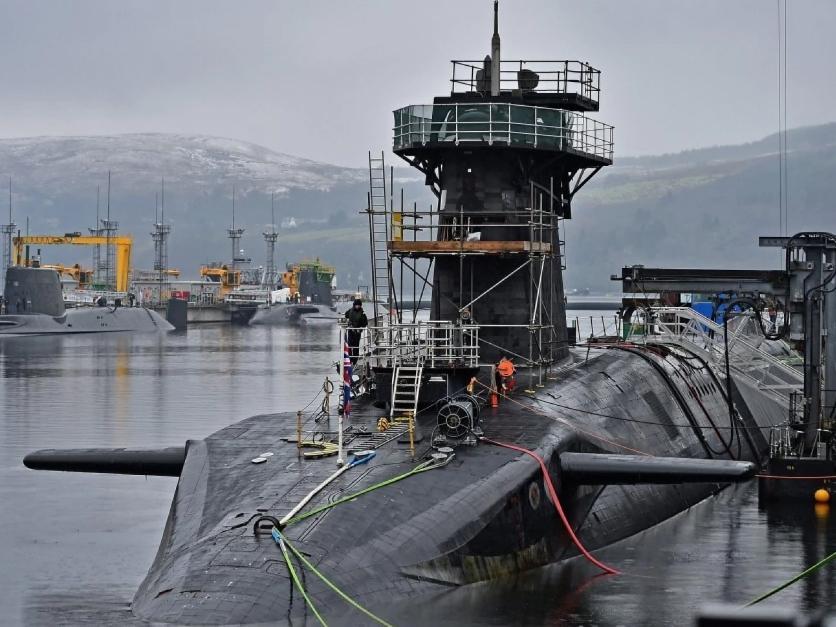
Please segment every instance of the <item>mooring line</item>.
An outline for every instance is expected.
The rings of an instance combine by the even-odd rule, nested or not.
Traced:
[[[834,559],[836,559],[836,551],[781,585],[760,596],[746,604],[744,607],[750,607],[780,592],[808,575],[816,571]]]

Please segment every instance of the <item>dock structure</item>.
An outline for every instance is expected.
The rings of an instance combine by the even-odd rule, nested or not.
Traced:
[[[762,393],[779,396],[787,414],[785,424],[772,428],[769,435],[769,458],[765,472],[759,479],[762,498],[812,498],[818,488],[829,493],[836,480],[836,455],[833,432],[836,422],[836,334],[836,235],[824,232],[802,232],[789,237],[760,237],[759,246],[780,248],[785,252],[784,270],[687,269],[628,266],[612,278],[621,282],[624,295],[621,314],[625,329],[630,329],[633,312],[642,311],[641,335],[652,328],[655,335],[669,333],[714,348],[717,366],[730,362],[738,373],[750,378]],[[795,364],[764,351],[759,345],[764,341],[784,341],[798,358]],[[712,312],[706,318],[689,308],[669,307],[680,304],[683,295],[703,295]]]

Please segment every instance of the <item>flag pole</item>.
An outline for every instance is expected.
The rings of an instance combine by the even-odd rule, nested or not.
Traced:
[[[340,358],[339,362],[340,366],[340,378],[341,390],[343,402],[342,411],[338,413],[338,453],[337,466],[342,467],[345,463],[343,451],[343,422],[346,409],[345,396],[345,327],[341,320],[339,327],[340,330],[339,335]]]

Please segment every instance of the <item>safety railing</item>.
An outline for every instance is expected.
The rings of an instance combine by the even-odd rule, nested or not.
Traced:
[[[727,346],[730,365],[737,371],[751,378],[761,389],[775,392],[788,401],[791,392],[803,387],[803,372],[788,365],[778,358],[759,347],[764,338],[754,332],[750,318],[745,314],[736,317],[728,326],[728,344],[724,339],[725,327],[688,307],[654,307],[645,312],[645,319],[638,324],[626,327],[625,339],[639,343],[645,341],[661,341],[680,344],[685,348],[695,351],[716,365],[724,364]]]
[[[579,113],[560,109],[501,103],[455,103],[453,104],[411,105],[394,111],[394,150],[402,150],[419,146],[436,145],[484,144],[572,152],[612,161],[613,155],[613,127]]]
[[[479,325],[460,325],[447,321],[417,321],[413,323],[398,323],[389,325],[369,326],[360,347],[360,354],[374,366],[391,366],[396,363],[402,365],[423,362],[424,368],[449,367],[475,367],[479,365]]]
[[[574,60],[502,60],[500,64],[500,91],[510,91],[533,92],[547,94],[575,94],[598,103],[600,94],[600,71],[586,63]],[[454,60],[451,82],[451,93],[490,92],[490,77],[482,60]]]
[[[109,304],[113,304],[116,300],[120,300],[124,306],[128,305],[128,292],[100,290],[63,290],[63,300],[66,306],[74,306],[95,305],[100,298],[104,297]]]

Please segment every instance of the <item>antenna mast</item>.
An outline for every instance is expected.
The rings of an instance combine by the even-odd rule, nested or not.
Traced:
[[[166,299],[164,297],[166,293],[168,285],[168,237],[172,227],[165,222],[165,190],[164,177],[161,180],[161,192],[158,197],[155,193],[155,217],[154,230],[151,234],[155,250],[155,258],[154,269],[157,273],[158,287],[158,301],[161,305]],[[157,199],[161,199],[159,215],[157,214],[158,206]]]
[[[240,241],[245,229],[241,228],[236,228],[235,223],[235,210],[236,188],[233,184],[232,193],[232,225],[228,232],[228,236],[231,241],[232,252],[231,265],[231,270],[232,274],[230,283],[236,282],[235,275],[238,261],[247,261],[240,256]]]
[[[12,216],[12,180],[9,176],[9,203],[8,201],[9,216],[8,223],[4,224],[0,227],[0,235],[2,235],[2,259],[0,259],[0,266],[2,266],[2,276],[0,276],[0,293],[3,293],[5,286],[5,278],[6,272],[12,264],[12,252],[13,236],[16,225],[13,221]]]
[[[498,0],[494,0],[494,30],[491,42],[491,95],[494,97],[499,96],[500,92],[501,65],[500,44],[500,37],[498,31]]]
[[[104,266],[105,276],[104,289],[110,291],[115,291],[113,276],[113,272],[115,263],[115,252],[112,240],[118,229],[118,222],[110,219],[110,201],[111,179],[111,172],[109,169],[108,174],[108,179],[106,209],[106,219],[101,220],[101,231],[103,231],[106,239],[105,261]]]
[[[274,192],[271,192],[271,227],[269,231],[262,232],[267,246],[267,255],[264,273],[262,279],[262,284],[267,286],[271,289],[278,283],[278,279],[275,261],[275,248],[278,236],[275,223],[275,215]]]

